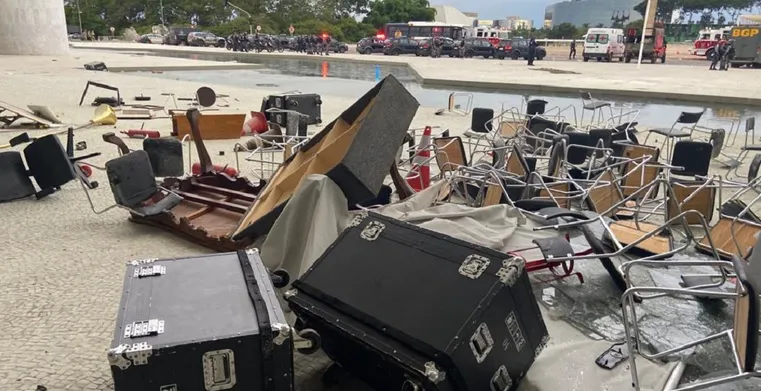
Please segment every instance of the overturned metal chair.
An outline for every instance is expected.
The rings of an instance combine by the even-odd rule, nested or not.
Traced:
[[[89,203],[94,213],[100,214],[117,207],[123,208],[138,216],[151,216],[159,214],[176,206],[182,201],[182,197],[167,189],[159,187],[156,182],[148,153],[142,150],[137,150],[108,161],[105,166],[111,190],[116,203],[98,211],[89,194],[85,189]]]
[[[759,294],[761,294],[761,249],[757,241],[750,262],[736,256],[730,261],[670,261],[668,267],[701,266],[711,266],[716,269],[716,273],[701,275],[707,279],[705,284],[685,288],[679,287],[633,286],[630,277],[632,269],[637,266],[660,266],[657,262],[646,260],[634,260],[621,265],[621,269],[626,278],[628,288],[622,298],[623,319],[627,345],[630,353],[629,360],[633,386],[636,391],[640,391],[639,376],[636,364],[636,355],[653,360],[676,354],[708,342],[726,338],[731,346],[731,360],[734,364],[733,373],[723,376],[712,377],[707,380],[692,382],[670,390],[677,391],[693,391],[752,378],[761,378],[761,373],[756,368],[759,334]],[[733,327],[731,328],[661,352],[647,353],[641,349],[640,336],[635,301],[645,302],[646,300],[675,295],[730,300],[734,301]],[[736,286],[734,292],[719,289],[731,277],[736,277]],[[734,274],[728,274],[733,269]]]
[[[82,182],[84,187],[93,188],[97,187],[97,182],[90,182],[76,162],[100,155],[100,153],[94,153],[79,157],[73,157],[73,131],[69,130],[67,137],[67,144],[69,148],[64,148],[56,134],[50,134],[31,140],[25,132],[22,136],[26,136],[20,143],[32,141],[23,150],[24,159],[21,152],[15,151],[0,152],[0,202],[10,201],[35,195],[36,199],[41,199],[57,191],[65,184],[76,179]],[[34,178],[40,190],[36,190],[30,178]]]

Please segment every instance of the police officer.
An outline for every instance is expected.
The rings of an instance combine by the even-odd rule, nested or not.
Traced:
[[[463,39],[460,43],[459,52],[460,58],[463,59],[465,58],[465,40]]]
[[[324,41],[322,37],[323,36],[317,36],[316,39],[316,49],[320,56],[321,55],[322,57],[324,50]]]
[[[433,37],[431,41],[430,55],[433,59],[439,57],[440,53],[439,51],[440,41],[439,37]]]
[[[725,46],[724,52],[721,59],[720,66],[720,70],[728,71],[730,64],[730,60],[734,57],[734,53],[735,49],[734,46],[734,40],[729,40]]]
[[[709,69],[710,70],[716,70],[716,67],[722,59],[725,53],[726,47],[726,41],[722,40],[715,46],[714,51]]]
[[[330,35],[326,35],[324,41],[325,55],[328,56],[331,48],[332,39]]]
[[[571,43],[569,55],[569,60],[571,59],[575,59],[576,51],[576,40],[574,37]]]
[[[238,34],[240,35],[239,39],[241,46],[241,51],[246,52],[250,51],[249,50],[250,42],[249,43],[248,37],[246,33],[242,32]]]
[[[535,64],[533,64],[536,52],[537,43],[533,37],[529,39],[528,50],[528,66],[532,66]]]

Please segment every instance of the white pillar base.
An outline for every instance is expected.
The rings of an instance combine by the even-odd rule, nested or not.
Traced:
[[[69,46],[63,2],[62,0],[0,0],[0,55],[64,55],[69,53]]]

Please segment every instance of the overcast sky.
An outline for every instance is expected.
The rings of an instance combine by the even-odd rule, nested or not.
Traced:
[[[501,19],[507,16],[517,16],[534,21],[535,25],[541,26],[543,22],[545,6],[562,0],[504,0],[500,1],[488,0],[429,0],[432,5],[451,5],[459,9],[464,12],[478,12],[480,19]]]

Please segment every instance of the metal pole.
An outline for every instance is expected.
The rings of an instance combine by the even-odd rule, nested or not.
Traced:
[[[160,0],[160,17],[162,26],[165,26],[164,12],[163,1],[164,0]]]
[[[645,41],[646,31],[650,13],[651,4],[652,0],[647,0],[647,4],[645,13],[643,21],[643,25],[640,45],[637,66],[639,70],[642,61],[644,45]]]
[[[80,37],[83,33],[83,30],[81,16],[81,12],[79,0],[77,0],[77,7],[78,17],[80,32]]]
[[[249,20],[250,34],[254,35],[253,34],[253,26],[251,23],[251,21],[252,17],[250,13],[244,10],[236,5],[229,2],[225,3],[228,5],[229,5],[237,10],[238,10],[244,13],[248,16]]]

